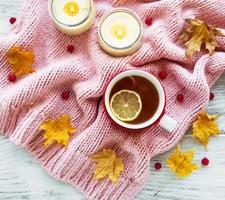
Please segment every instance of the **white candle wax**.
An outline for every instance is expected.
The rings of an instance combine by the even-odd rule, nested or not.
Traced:
[[[59,29],[66,33],[71,34],[79,34],[87,30],[92,24],[94,20],[95,15],[95,11],[93,1],[91,0],[50,0],[49,7],[50,13],[55,23]]]
[[[101,47],[107,52],[112,55],[117,56],[129,55],[137,51],[140,46],[141,39],[142,35],[142,25],[139,18],[131,11],[127,9],[117,8],[119,9],[115,9],[103,17],[99,26],[99,38]]]

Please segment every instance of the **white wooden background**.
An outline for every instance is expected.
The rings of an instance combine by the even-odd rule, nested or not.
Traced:
[[[215,99],[211,101],[208,107],[208,111],[212,113],[217,113],[221,115],[218,121],[220,125],[222,132],[220,136],[212,138],[209,145],[208,152],[191,137],[190,132],[182,139],[182,148],[194,148],[198,151],[195,157],[195,162],[200,163],[202,158],[206,155],[210,160],[210,165],[195,172],[190,176],[184,179],[180,178],[172,177],[171,173],[165,163],[165,159],[170,152],[156,157],[152,160],[150,172],[151,176],[149,181],[140,193],[136,196],[136,200],[195,200],[225,200],[225,113],[225,74],[212,90],[215,94]],[[26,151],[14,145],[7,139],[0,135],[0,200],[85,200],[85,197],[78,191],[70,185],[60,182],[48,175]],[[10,16],[18,16],[24,0],[0,0],[0,35],[4,35],[9,29],[11,25],[7,22]],[[154,170],[154,162],[160,162],[164,165],[161,171]],[[159,191],[157,196],[154,195]]]

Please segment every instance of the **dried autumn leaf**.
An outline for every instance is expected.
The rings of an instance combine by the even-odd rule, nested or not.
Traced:
[[[67,146],[69,141],[70,134],[72,134],[76,132],[76,130],[71,123],[71,119],[70,115],[64,114],[65,115],[61,115],[57,120],[51,119],[46,120],[41,124],[40,129],[44,131],[45,131],[44,136],[45,142],[45,146],[52,144],[55,140],[58,144],[61,144]]]
[[[192,162],[195,152],[194,150],[189,150],[182,152],[181,151],[179,144],[178,146],[172,153],[167,160],[166,159],[167,164],[172,171],[176,173],[175,174],[181,177],[185,177],[190,175],[194,169],[195,170],[199,168],[199,167],[197,164],[193,163]]]
[[[12,70],[17,76],[21,76],[25,74],[31,73],[35,71],[32,65],[34,62],[34,56],[33,52],[24,50],[18,47],[14,46],[8,50],[8,51],[6,55],[7,57],[8,62],[12,65]]]
[[[208,141],[210,136],[213,135],[218,135],[220,131],[219,127],[215,120],[217,119],[218,115],[209,115],[209,114],[205,112],[201,112],[200,114],[199,112],[198,118],[193,124],[193,136],[199,140],[200,142],[206,146],[208,145]]]
[[[215,51],[216,47],[220,47],[219,46],[216,40],[216,36],[225,36],[221,31],[214,27],[209,25],[202,21],[198,19],[187,19],[187,25],[181,33],[179,37],[180,41],[185,43],[185,45],[187,48],[186,53],[186,57],[192,57],[195,52],[199,52],[200,51],[203,44],[204,44],[206,48],[209,52],[211,56]]]
[[[97,153],[91,157],[92,160],[96,162],[96,164],[94,174],[94,178],[98,179],[102,179],[106,177],[108,175],[112,182],[116,182],[118,179],[122,171],[124,171],[124,164],[122,160],[116,155],[115,151],[114,151],[110,149],[103,149],[103,150]]]

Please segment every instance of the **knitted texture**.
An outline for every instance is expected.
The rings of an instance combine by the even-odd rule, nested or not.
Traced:
[[[113,2],[113,0],[95,0],[97,16],[91,30],[79,36],[67,36],[60,32],[54,25],[49,16],[47,6],[47,0],[27,0],[20,18],[14,28],[0,42],[0,132],[7,136],[13,141],[29,150],[47,171],[56,178],[70,183],[82,191],[88,199],[99,200],[130,200],[143,187],[149,176],[149,164],[152,157],[173,147],[181,138],[188,129],[198,112],[207,105],[209,98],[209,90],[225,69],[225,38],[217,37],[220,47],[211,57],[204,50],[191,59],[185,59],[185,48],[176,41],[177,37],[185,25],[185,18],[198,18],[222,29],[225,28],[225,0],[172,0],[150,1],[133,0]],[[101,98],[108,81],[120,72],[127,69],[143,69],[156,76],[162,70],[168,72],[168,77],[162,81],[167,97],[166,110],[169,116],[178,121],[178,126],[171,134],[157,125],[141,130],[134,131],[121,129],[113,124],[104,111]],[[97,31],[97,26],[101,16],[114,7],[124,6],[136,12],[144,22],[147,17],[153,17],[153,23],[151,27],[144,25],[144,37],[141,49],[131,56],[119,58],[113,58],[102,51],[98,44]],[[77,134],[73,135],[67,149],[55,143],[45,148],[43,134],[39,129],[41,122],[46,119],[46,115],[57,118],[62,113],[70,114],[74,125],[78,130]],[[113,183],[107,178],[101,181],[93,180],[94,163],[90,160],[90,156],[103,148],[110,148],[116,151],[125,164],[125,170],[117,183]],[[34,65],[36,72],[22,77],[15,83],[11,83],[6,79],[11,70],[11,66],[7,63],[6,51],[15,44],[29,50],[34,50],[36,60]],[[66,101],[61,98],[62,91],[71,91],[71,97]],[[180,93],[184,94],[185,99],[183,103],[176,101],[176,96]],[[66,47],[72,43],[75,47],[75,53],[68,53]]]

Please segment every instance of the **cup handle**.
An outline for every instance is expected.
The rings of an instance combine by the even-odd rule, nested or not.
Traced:
[[[175,128],[177,124],[177,121],[176,121],[170,117],[166,115],[164,115],[161,119],[159,123],[160,126],[170,132],[172,132]]]

